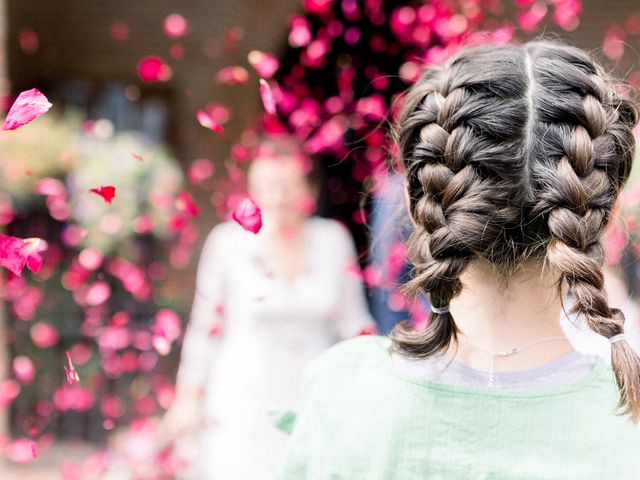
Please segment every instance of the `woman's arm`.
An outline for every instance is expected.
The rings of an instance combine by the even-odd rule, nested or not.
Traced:
[[[205,387],[207,377],[218,345],[221,340],[220,330],[224,308],[224,286],[225,230],[223,225],[218,225],[209,232],[202,249],[197,267],[196,284],[193,303],[182,346],[180,363],[177,376],[176,386],[178,392],[191,393],[201,395]]]
[[[367,305],[363,281],[358,273],[359,267],[356,248],[350,233],[346,228],[340,224],[336,225],[337,234],[335,256],[339,271],[338,275],[340,300],[334,314],[335,326],[338,338],[341,340],[353,337],[363,333],[372,333],[376,331],[376,324]]]

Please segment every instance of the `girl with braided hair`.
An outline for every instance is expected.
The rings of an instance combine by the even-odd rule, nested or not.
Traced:
[[[602,234],[611,219],[611,211],[629,175],[636,149],[632,130],[639,121],[638,107],[621,93],[620,85],[588,52],[556,40],[540,38],[521,44],[465,45],[442,65],[430,65],[406,95],[395,134],[404,171],[407,206],[415,227],[406,244],[414,269],[411,280],[402,287],[406,293],[428,292],[432,310],[427,327],[418,331],[402,322],[387,335],[368,335],[340,342],[308,363],[296,409],[281,413],[275,425],[291,436],[276,479],[447,479],[640,479],[640,358],[625,339],[625,315],[609,305],[604,287]],[[558,323],[570,292],[574,299],[569,313],[583,316],[590,329],[610,341],[612,362],[574,350]]]

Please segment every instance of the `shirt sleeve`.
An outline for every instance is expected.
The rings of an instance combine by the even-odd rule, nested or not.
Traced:
[[[363,281],[358,273],[359,269],[356,247],[349,231],[340,224],[336,224],[336,249],[335,253],[339,270],[338,275],[339,282],[341,283],[339,303],[332,316],[335,321],[336,332],[339,340],[350,338],[358,335],[363,331],[372,332],[376,330],[376,324],[368,308]]]
[[[209,232],[202,248],[197,268],[195,292],[189,319],[182,344],[181,357],[177,375],[177,385],[199,388],[203,388],[216,352],[221,341],[220,328],[222,324],[224,309],[224,257],[225,231],[222,225],[218,225]],[[213,332],[213,328],[218,330],[217,334]]]

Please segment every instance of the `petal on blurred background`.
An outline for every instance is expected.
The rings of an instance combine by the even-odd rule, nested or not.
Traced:
[[[138,73],[140,78],[145,82],[157,82],[168,81],[172,76],[172,70],[164,60],[157,56],[146,56],[138,63]]]
[[[101,186],[97,188],[91,188],[89,191],[97,194],[101,196],[107,203],[111,203],[113,198],[115,197],[115,186]]]
[[[260,93],[264,107],[266,112],[272,115],[276,114],[276,103],[274,95],[268,82],[261,78],[259,82],[260,84]]]
[[[30,358],[23,355],[19,355],[13,359],[12,365],[12,369],[14,374],[19,381],[24,384],[28,384],[32,382],[35,376],[35,368],[33,363]]]
[[[0,264],[16,275],[20,276],[25,264],[33,272],[37,274],[42,264],[42,260],[41,253],[48,248],[47,242],[38,238],[33,238],[23,239],[0,234]]]
[[[204,110],[199,110],[197,113],[197,120],[202,126],[211,130],[218,133],[222,133],[224,130],[223,126],[219,123],[211,114]]]
[[[249,196],[240,201],[232,213],[232,218],[246,230],[250,231],[255,234],[258,233],[262,226],[261,210],[257,204]]]
[[[179,38],[185,35],[189,28],[189,24],[187,20],[181,15],[176,13],[167,16],[164,20],[163,26],[165,35],[166,35],[170,38]]]
[[[271,78],[278,69],[279,67],[279,61],[274,55],[257,50],[253,50],[249,52],[248,57],[247,56],[248,61],[257,72],[260,77],[267,79]]]
[[[69,352],[67,350],[66,354],[68,361],[69,369],[65,365],[64,368],[65,372],[68,383],[71,384],[77,383],[80,381],[79,376],[72,362],[71,357]]]
[[[215,169],[212,160],[201,158],[194,161],[191,165],[188,172],[188,176],[190,183],[197,184],[209,178],[213,175]]]
[[[239,66],[229,66],[223,68],[219,70],[214,79],[219,83],[235,85],[246,84],[249,80],[249,74],[247,70],[243,67]]]
[[[34,88],[29,90],[21,92],[11,107],[3,125],[3,130],[14,130],[36,119],[48,111],[53,106],[44,95],[38,89]]]

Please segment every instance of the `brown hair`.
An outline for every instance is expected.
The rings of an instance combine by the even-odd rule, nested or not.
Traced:
[[[412,218],[417,226],[408,239],[408,255],[414,266],[414,276],[403,288],[405,294],[428,292],[434,307],[446,305],[462,290],[460,277],[472,260],[482,260],[494,267],[500,282],[508,283],[508,276],[530,259],[551,267],[558,276],[557,287],[559,296],[565,280],[577,299],[570,312],[583,314],[592,330],[608,338],[623,332],[624,314],[618,309],[609,307],[603,288],[604,250],[600,239],[616,200],[629,175],[636,150],[632,130],[640,118],[636,105],[618,92],[620,85],[589,53],[556,40],[536,39],[520,45],[484,44],[464,47],[440,66],[429,66],[407,94],[395,133],[404,170]],[[452,313],[431,313],[427,328],[415,332],[407,322],[400,323],[390,334],[393,349],[413,357],[426,357],[444,349],[458,336]],[[620,392],[619,407],[636,422],[640,419],[640,359],[625,340],[612,343],[612,365]]]

